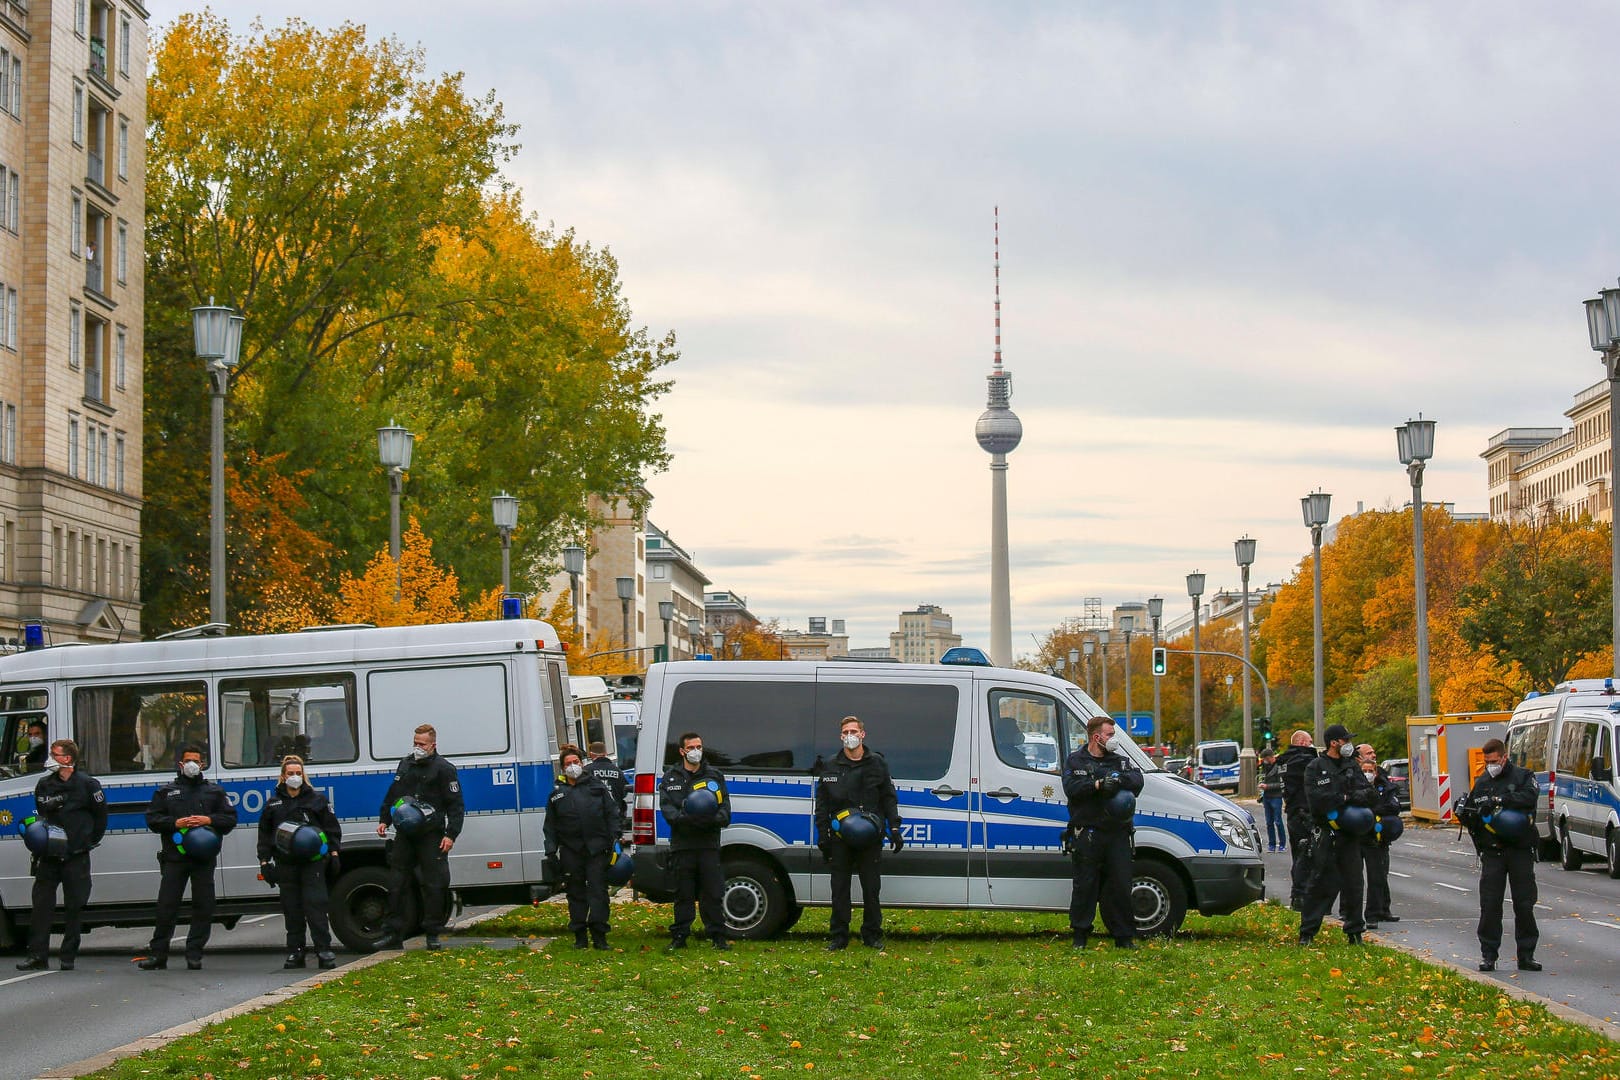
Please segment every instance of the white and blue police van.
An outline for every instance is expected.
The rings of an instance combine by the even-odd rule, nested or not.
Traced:
[[[853,714],[864,722],[868,746],[886,758],[897,788],[905,848],[883,858],[883,901],[895,907],[1066,911],[1071,898],[1072,863],[1060,848],[1069,813],[1057,761],[1028,747],[1057,745],[1065,756],[1085,743],[1085,720],[1103,710],[1073,684],[1035,672],[964,663],[915,664],[833,661],[714,662],[692,661],[652,665],[643,696],[634,811],[637,889],[654,900],[670,899],[668,827],[658,810],[656,788],[663,770],[677,760],[677,739],[688,730],[702,735],[706,760],[726,774],[732,820],[721,836],[726,915],[732,934],[764,938],[793,925],[805,905],[830,905],[830,875],[814,843],[814,776],[837,751],[840,720]],[[1260,835],[1249,812],[1212,792],[1165,773],[1120,730],[1111,744],[1147,774],[1136,812],[1132,906],[1141,933],[1171,934],[1191,908],[1210,915],[1230,913],[1265,896]]]
[[[1209,740],[1195,744],[1192,757],[1195,763],[1194,779],[1205,787],[1219,791],[1227,790],[1235,792],[1239,789],[1240,769],[1240,745],[1233,740]]]
[[[1612,678],[1571,680],[1558,684],[1549,695],[1531,695],[1516,708],[1510,720],[1506,742],[1510,759],[1536,773],[1537,783],[1547,799],[1544,825],[1537,821],[1544,847],[1555,850],[1564,870],[1579,870],[1588,856],[1602,859],[1611,878],[1620,878],[1620,785],[1616,782],[1617,740],[1620,736],[1620,692]]]
[[[302,755],[311,784],[326,794],[343,825],[342,872],[332,891],[333,932],[352,950],[371,950],[383,938],[386,909],[385,839],[375,834],[380,805],[417,726],[427,722],[437,729],[438,749],[458,770],[466,806],[465,826],[450,856],[452,886],[463,903],[522,903],[542,896],[543,812],[553,785],[557,746],[582,739],[568,687],[564,650],[555,629],[538,620],[510,620],[429,626],[321,628],[279,635],[194,637],[133,643],[44,648],[0,657],[0,745],[10,746],[37,719],[47,724],[48,739],[71,738],[79,745],[81,767],[102,782],[109,808],[109,830],[93,856],[93,889],[85,927],[151,924],[158,884],[158,838],[146,828],[144,813],[155,788],[173,778],[179,748],[193,742],[205,747],[206,775],[223,786],[238,812],[238,826],[225,839],[216,869],[217,919],[229,926],[248,914],[280,911],[275,893],[258,877],[257,824],[286,754]],[[31,893],[30,862],[16,825],[34,811],[33,791],[41,775],[12,764],[0,769],[0,947],[25,938]],[[611,724],[602,733],[612,746]]]

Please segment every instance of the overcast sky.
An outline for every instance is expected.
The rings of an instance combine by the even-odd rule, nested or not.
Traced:
[[[1620,11],[1608,5],[1172,3],[1014,4],[734,4],[230,0],[212,6],[240,32],[259,14],[329,25],[339,16],[424,48],[431,71],[465,71],[469,92],[493,91],[522,131],[510,175],[535,213],[616,254],[636,321],[681,340],[672,393],[660,402],[675,460],[649,481],[653,519],[759,616],[802,629],[810,615],[848,619],[852,646],[885,644],[902,608],[939,603],[968,642],[988,646],[989,459],[972,439],[992,355],[992,206],[1001,206],[1003,349],[1025,435],[1009,469],[1013,644],[1018,653],[1094,595],[1110,604],[1164,594],[1169,615],[1186,609],[1185,573],[1205,570],[1209,591],[1238,585],[1231,541],[1246,533],[1259,539],[1255,582],[1285,580],[1309,547],[1298,498],[1317,487],[1332,493],[1334,516],[1409,499],[1392,427],[1420,412],[1440,422],[1424,496],[1485,510],[1484,442],[1506,426],[1559,426],[1575,392],[1603,378],[1587,342],[1581,301],[1620,274],[1619,136],[1607,116]],[[159,29],[184,8],[161,0],[150,9]]]

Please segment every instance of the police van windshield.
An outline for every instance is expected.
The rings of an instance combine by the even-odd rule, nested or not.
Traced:
[[[1125,731],[1123,727],[1116,726],[1115,737],[1108,743],[1109,748],[1127,757],[1143,771],[1161,771],[1148,755],[1139,748]],[[1077,687],[1070,686],[1064,688],[1071,704],[1075,707],[1082,718],[1104,714],[1103,708]],[[1084,742],[1084,733],[1079,733],[1079,741]]]

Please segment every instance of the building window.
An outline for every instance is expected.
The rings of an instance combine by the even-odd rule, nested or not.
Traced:
[[[83,234],[83,199],[79,193],[73,192],[70,198],[70,250],[76,259],[82,255]]]
[[[7,403],[4,407],[3,416],[0,416],[0,422],[4,428],[3,437],[0,437],[0,453],[7,464],[16,464],[17,442],[17,408],[15,404]]]
[[[72,119],[72,141],[75,146],[83,146],[85,139],[85,114],[86,98],[84,85],[76,80],[73,84],[72,97],[73,114]]]
[[[120,220],[117,225],[116,238],[115,263],[116,280],[120,284],[125,284],[127,277],[128,231],[127,224]]]
[[[88,0],[74,0],[74,32],[82,38],[87,34],[88,15]]]
[[[119,20],[118,59],[118,69],[120,74],[128,76],[130,71],[131,44],[130,46],[131,21],[128,15],[121,14]]]
[[[8,287],[5,292],[5,345],[15,351],[18,347],[19,325],[19,312],[18,293],[16,289]]]
[[[10,109],[11,115],[20,119],[22,107],[22,93],[23,85],[22,62],[20,57],[13,56],[11,62],[11,104]]]
[[[115,387],[121,390],[125,388],[126,380],[127,333],[125,327],[116,327],[115,336]]]
[[[129,122],[127,118],[120,116],[118,126],[116,152],[116,164],[117,176],[121,179],[127,179],[128,173],[129,133]]]
[[[6,198],[5,219],[6,227],[14,233],[20,232],[20,174],[13,170],[8,170],[6,177]]]
[[[11,81],[12,75],[11,54],[9,50],[0,48],[0,111],[11,113]]]
[[[82,317],[79,305],[70,303],[69,326],[69,362],[70,368],[76,369],[80,367],[82,355]]]
[[[120,432],[115,437],[114,460],[114,480],[116,489],[121,492],[125,490],[125,449],[126,443],[124,433]]]
[[[79,450],[80,424],[77,414],[70,413],[68,424],[68,475],[76,478],[79,474]]]

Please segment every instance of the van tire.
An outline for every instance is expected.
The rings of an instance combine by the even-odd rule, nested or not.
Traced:
[[[329,916],[332,932],[351,950],[363,953],[375,952],[389,933],[386,921],[388,912],[388,871],[382,866],[364,866],[343,873],[331,895]],[[406,935],[415,932],[421,917],[420,899],[413,890],[408,890],[405,900]]]
[[[1567,819],[1563,824],[1560,833],[1560,863],[1563,870],[1570,871],[1577,871],[1581,868],[1583,861],[1583,854],[1573,846],[1569,830]]]
[[[769,938],[781,932],[789,923],[791,907],[786,890],[778,876],[770,866],[756,859],[742,858],[723,863],[725,882],[722,900],[729,937],[756,940]]]
[[[1134,865],[1131,886],[1131,908],[1137,924],[1137,933],[1142,936],[1173,936],[1181,926],[1187,914],[1187,891],[1176,871],[1156,861],[1139,859]]]
[[[1613,879],[1620,879],[1620,835],[1614,828],[1610,828],[1607,833],[1606,840],[1606,858],[1608,875]]]

